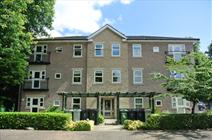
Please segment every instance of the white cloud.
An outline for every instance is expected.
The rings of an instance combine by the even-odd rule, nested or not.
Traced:
[[[121,0],[119,1],[123,4],[129,4],[133,2],[135,0]]]
[[[95,31],[100,28],[103,24],[107,24],[105,23],[112,24],[116,22],[114,21],[120,21],[120,18],[122,21],[122,16],[117,19],[104,18],[101,9],[101,7],[106,6],[118,1],[123,4],[128,4],[133,1],[131,0],[56,0],[55,9],[55,15],[53,24],[54,30],[50,32],[51,36],[59,36],[71,34],[87,33],[91,33]],[[63,32],[67,30],[72,33]]]

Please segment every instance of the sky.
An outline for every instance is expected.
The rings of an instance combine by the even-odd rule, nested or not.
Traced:
[[[136,35],[157,36],[180,37],[189,37],[200,38],[201,51],[206,51],[208,46],[212,40],[212,0],[56,0],[55,11],[55,15],[53,24],[54,30],[50,32],[51,36],[57,37],[60,36],[88,35],[94,32],[106,24],[110,24],[118,30],[126,35]]]

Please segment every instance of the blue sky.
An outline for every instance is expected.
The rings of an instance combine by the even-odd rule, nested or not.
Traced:
[[[161,36],[184,37],[191,37],[200,38],[201,42],[201,50],[206,52],[207,47],[210,43],[212,39],[212,0],[56,0],[56,15],[54,25],[55,29],[52,35],[55,36],[85,35],[88,35],[107,23],[111,24],[113,26],[120,31],[126,35],[146,35]]]

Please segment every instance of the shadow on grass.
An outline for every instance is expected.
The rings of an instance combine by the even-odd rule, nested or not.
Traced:
[[[209,130],[140,130],[135,132],[131,135],[145,135],[145,138],[150,138],[154,137],[160,139],[167,140],[171,140],[177,137],[177,138],[188,139],[212,139],[212,130],[210,133]],[[203,132],[205,131],[208,131],[208,133]],[[208,134],[211,133],[211,135]]]

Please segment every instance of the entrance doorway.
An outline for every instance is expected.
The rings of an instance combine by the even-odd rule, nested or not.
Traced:
[[[103,115],[106,119],[110,119],[114,118],[114,98],[102,98],[101,101],[101,111]]]

